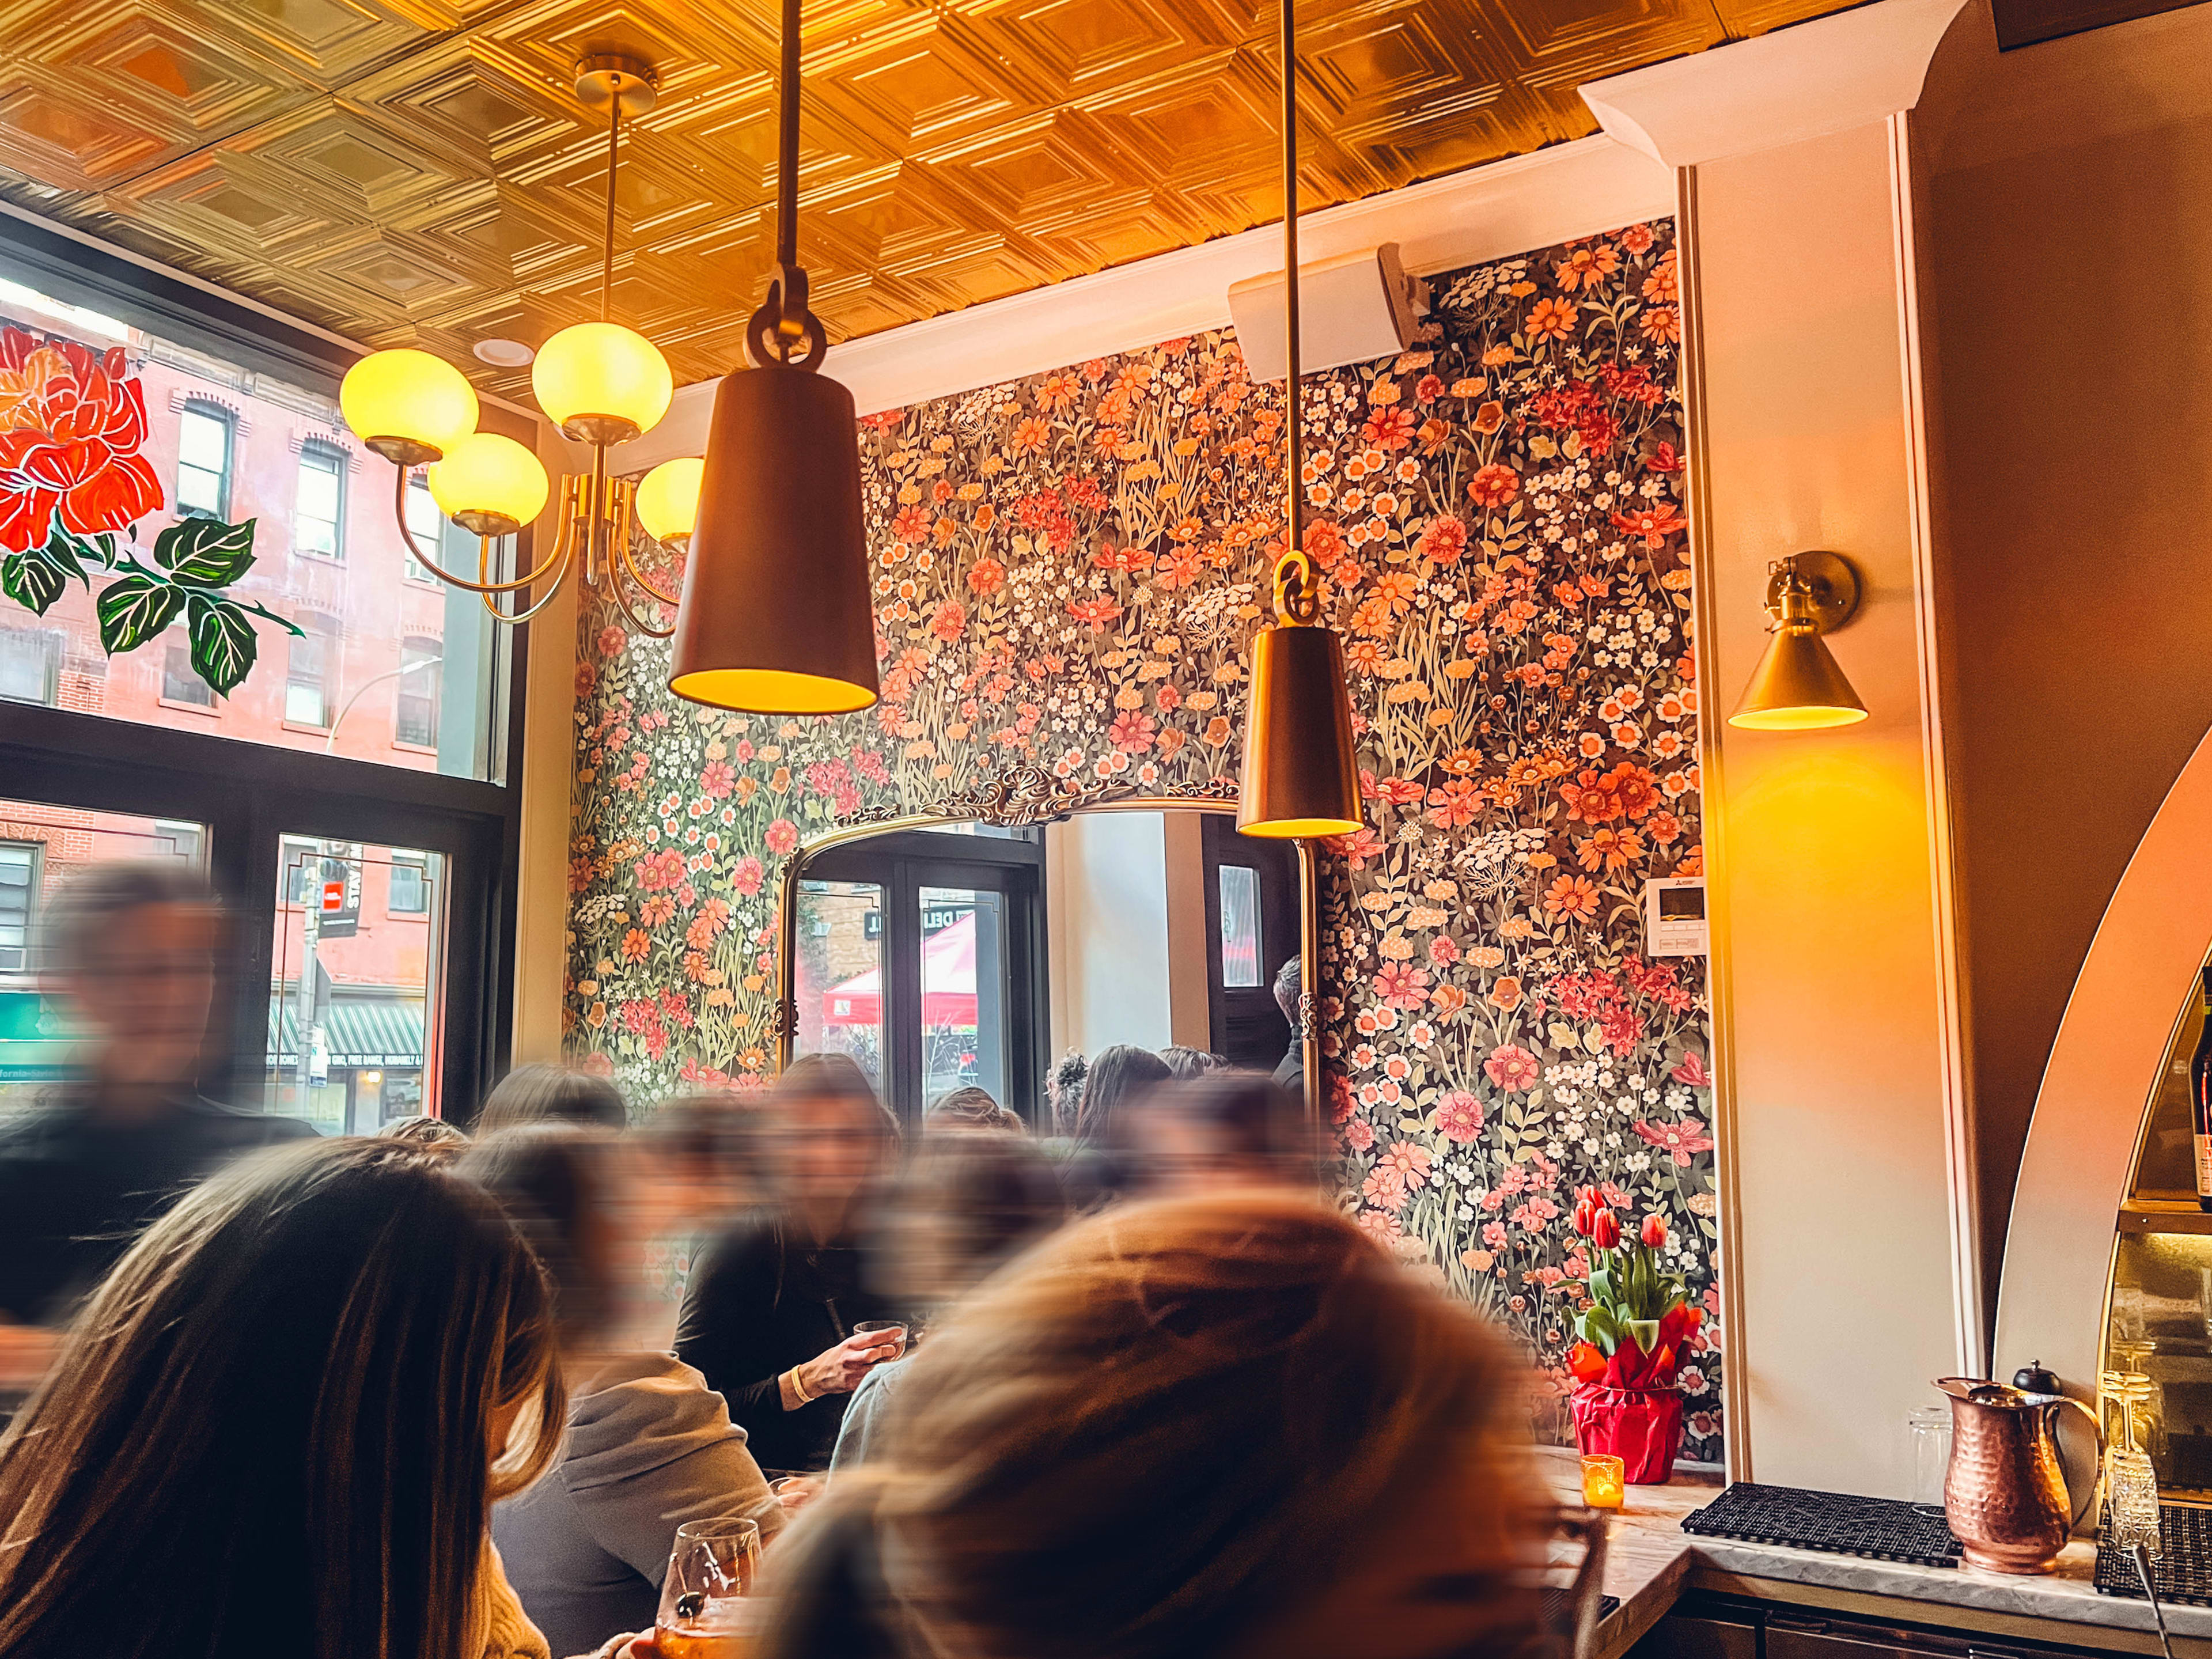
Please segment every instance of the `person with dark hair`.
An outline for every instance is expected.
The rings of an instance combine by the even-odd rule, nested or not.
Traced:
[[[576,1065],[540,1062],[515,1066],[485,1096],[471,1128],[478,1137],[524,1124],[550,1120],[596,1126],[620,1131],[629,1124],[628,1105],[621,1091],[611,1079]]]
[[[861,1248],[871,1189],[896,1163],[900,1130],[856,1064],[842,1054],[801,1056],[782,1074],[761,1112],[776,1203],[728,1228],[698,1256],[690,1273],[677,1332],[676,1352],[727,1399],[732,1417],[746,1429],[755,1456],[769,1470],[810,1471],[826,1468],[848,1395],[873,1365],[903,1352],[903,1340],[856,1328],[896,1315],[864,1282]]]
[[[41,989],[82,1032],[74,1076],[0,1131],[0,1388],[27,1386],[42,1373],[55,1348],[54,1328],[151,1223],[187,1188],[239,1153],[315,1133],[299,1120],[236,1109],[201,1097],[196,1086],[227,921],[207,884],[179,864],[147,862],[91,866],[48,908],[40,935]]]
[[[1005,1263],[1058,1228],[1066,1218],[1066,1201],[1050,1161],[1026,1138],[966,1134],[926,1142],[891,1189],[871,1249],[876,1274],[886,1293],[902,1304],[938,1315]],[[910,1370],[910,1360],[875,1366],[862,1381],[848,1404],[830,1467],[834,1474],[867,1459],[896,1388]]]
[[[1274,1082],[1303,1097],[1304,1091],[1304,1037],[1301,1006],[1303,999],[1303,970],[1301,957],[1293,953],[1277,972],[1273,987],[1274,998],[1291,1029],[1287,1050],[1272,1073]]]
[[[1090,1062],[1079,1051],[1070,1050],[1054,1064],[1042,1080],[1042,1089],[1048,1124],[1054,1136],[1072,1141],[1076,1136],[1080,1103]]]
[[[623,1138],[607,1129],[548,1122],[502,1131],[477,1141],[457,1167],[491,1194],[534,1250],[552,1279],[561,1362],[568,1392],[567,1432],[558,1462],[540,1481],[495,1510],[491,1529],[523,1605],[558,1656],[589,1651],[613,1633],[652,1624],[677,1527],[687,1522],[747,1515],[772,1536],[785,1518],[724,1401],[699,1373],[635,1331],[643,1291],[642,1246],[665,1217],[659,1157],[642,1138]]]
[[[1230,1062],[1222,1055],[1183,1045],[1173,1045],[1158,1051],[1160,1059],[1166,1064],[1174,1080],[1185,1082],[1228,1067]]]
[[[1505,1346],[1468,1308],[1417,1282],[1353,1224],[1308,1198],[1253,1193],[1123,1206],[1059,1233],[977,1290],[909,1363],[872,1461],[834,1479],[768,1561],[769,1613],[753,1659],[897,1659],[908,1654],[988,1655],[993,1659],[1504,1659],[1533,1651],[1542,1615],[1533,1573],[1543,1563],[1548,1516],[1522,1450],[1524,1387]]]
[[[287,1147],[241,1161],[182,1198],[130,1249],[83,1307],[44,1384],[0,1443],[0,1651],[12,1659],[71,1659],[91,1648],[118,1659],[234,1659],[268,1654],[319,1659],[548,1659],[548,1646],[514,1600],[486,1533],[492,1503],[526,1486],[554,1457],[565,1408],[544,1275],[516,1231],[450,1164],[398,1141],[350,1137]]]
[[[1085,1146],[1109,1146],[1115,1144],[1119,1115],[1126,1105],[1172,1076],[1169,1065],[1154,1052],[1129,1044],[1115,1044],[1103,1050],[1090,1064],[1077,1114],[1076,1139]]]
[[[1027,1133],[1027,1126],[1018,1114],[1000,1104],[988,1091],[971,1085],[948,1091],[929,1105],[923,1118],[925,1134],[953,1130],[986,1130],[1021,1135]]]
[[[471,1145],[471,1137],[465,1132],[439,1118],[419,1115],[387,1120],[374,1133],[374,1138],[403,1141],[424,1151],[451,1157],[458,1156]]]
[[[1300,1099],[1271,1078],[1257,1072],[1226,1070],[1157,1088],[1133,1104],[1125,1115],[1124,1139],[1136,1185],[1150,1194],[1194,1195],[1241,1187],[1279,1187],[1313,1194],[1320,1177],[1319,1147]]]

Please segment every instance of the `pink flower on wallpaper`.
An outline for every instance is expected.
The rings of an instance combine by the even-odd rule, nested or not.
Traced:
[[[600,630],[597,643],[601,657],[610,659],[619,655],[626,647],[629,639],[627,632],[620,626],[610,624]]]
[[[964,606],[957,600],[947,599],[939,605],[933,612],[930,624],[930,631],[939,640],[949,643],[958,639],[965,626],[966,612]]]
[[[1656,1125],[1640,1119],[1632,1125],[1634,1133],[1654,1147],[1670,1153],[1676,1166],[1687,1168],[1694,1154],[1711,1150],[1716,1143],[1705,1132],[1706,1126],[1698,1119],[1691,1115],[1672,1124]]]
[[[1384,964],[1373,977],[1374,988],[1387,1006],[1407,1010],[1419,1008],[1426,1003],[1430,975],[1425,970],[1402,963],[1392,962]]]
[[[1386,1246],[1394,1244],[1405,1237],[1404,1226],[1395,1214],[1386,1211],[1364,1208],[1355,1218],[1355,1224],[1371,1237]]]
[[[764,878],[764,869],[761,860],[757,857],[750,854],[739,860],[732,868],[732,884],[740,894],[749,897],[758,894]]]
[[[1364,1152],[1373,1146],[1376,1138],[1372,1125],[1365,1118],[1354,1116],[1349,1119],[1344,1125],[1344,1139],[1354,1152]]]
[[[1494,1220],[1486,1223],[1482,1227],[1481,1237],[1485,1244],[1493,1250],[1504,1249],[1510,1242],[1510,1233],[1503,1222]]]
[[[1404,1206],[1408,1196],[1406,1182],[1401,1172],[1387,1163],[1380,1163],[1366,1175],[1362,1185],[1363,1196],[1371,1204],[1395,1213]]]
[[[1380,836],[1372,828],[1364,826],[1359,831],[1350,836],[1325,837],[1324,845],[1335,855],[1345,861],[1352,870],[1358,870],[1370,860],[1380,857],[1384,850]]]
[[[701,777],[701,788],[707,796],[718,799],[727,797],[735,787],[737,773],[726,762],[710,761],[703,769]]]
[[[1511,467],[1492,462],[1479,469],[1468,483],[1468,495],[1478,507],[1487,507],[1502,506],[1512,501],[1519,494],[1520,478]]]
[[[1704,1055],[1694,1050],[1685,1054],[1684,1059],[1668,1073],[1674,1081],[1691,1088],[1705,1088],[1711,1086],[1712,1079],[1705,1066]]]
[[[1435,1130],[1454,1143],[1467,1144],[1480,1139],[1485,1116],[1480,1098],[1471,1091],[1462,1089],[1449,1091],[1437,1106],[1433,1118]]]
[[[1467,526],[1456,514],[1443,514],[1431,520],[1415,543],[1415,553],[1443,565],[1455,565],[1463,556],[1468,540]]]
[[[1433,1167],[1432,1157],[1427,1149],[1410,1141],[1401,1140],[1394,1143],[1388,1151],[1378,1158],[1376,1170],[1393,1170],[1407,1188],[1423,1188],[1428,1184]]]
[[[779,856],[788,856],[798,849],[799,839],[796,827],[787,819],[779,818],[770,823],[764,835],[764,843],[770,852]]]
[[[1120,617],[1121,607],[1111,599],[1099,597],[1069,602],[1067,608],[1069,615],[1077,622],[1088,624],[1094,634],[1103,633],[1107,625]]]
[[[1447,967],[1458,960],[1462,953],[1458,945],[1447,935],[1439,934],[1431,939],[1428,948],[1428,953],[1431,961],[1440,967]]]
[[[1534,1087],[1540,1075],[1540,1066],[1536,1056],[1517,1045],[1507,1044],[1494,1048],[1484,1063],[1484,1071],[1495,1085],[1514,1092],[1524,1092]]]
[[[1158,724],[1141,710],[1125,710],[1114,720],[1109,730],[1109,739],[1117,750],[1128,754],[1145,753],[1152,748],[1158,733]]]

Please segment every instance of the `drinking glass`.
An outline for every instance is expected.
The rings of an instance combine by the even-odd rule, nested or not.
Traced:
[[[1911,1497],[1915,1504],[1941,1512],[1945,1502],[1945,1486],[1952,1449],[1953,1416],[1948,1406],[1924,1406],[1913,1408],[1907,1413],[1907,1429],[1911,1444],[1912,1475]]]
[[[908,1328],[904,1322],[896,1321],[873,1320],[857,1322],[854,1328],[854,1334],[872,1333],[879,1334],[884,1343],[896,1343],[902,1353],[908,1334]]]
[[[759,1560],[761,1541],[758,1526],[750,1519],[726,1517],[685,1523],[678,1529],[656,1618],[655,1640],[665,1659],[741,1659],[754,1627],[754,1606],[749,1600]]]

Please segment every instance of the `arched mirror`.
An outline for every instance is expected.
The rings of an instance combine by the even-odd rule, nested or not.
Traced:
[[[1318,1043],[1313,1027],[1317,896],[1312,851],[1237,835],[1233,794],[1186,797],[1073,792],[1046,774],[948,804],[945,812],[847,823],[806,843],[787,866],[781,896],[780,1064],[807,1052],[844,1052],[862,1065],[887,1103],[909,1121],[954,1089],[980,1087],[1047,1134],[1055,1132],[1045,1077],[1069,1054],[1091,1057],[1114,1044],[1199,1049],[1284,1078],[1310,1103],[1318,1098]],[[1286,1013],[1278,990],[1284,967],[1296,963],[1297,991]]]

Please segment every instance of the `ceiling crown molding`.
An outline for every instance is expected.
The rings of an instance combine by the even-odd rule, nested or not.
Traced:
[[[1579,91],[1607,133],[1672,169],[1795,143],[1875,123],[1917,105],[1936,49],[1966,0],[1882,0],[1874,4],[1584,85]]]
[[[1233,283],[1281,269],[1279,225],[1247,231],[832,346],[823,371],[850,388],[860,414],[903,407],[1231,324],[1227,292]],[[1397,241],[1407,271],[1425,276],[1674,213],[1674,179],[1646,156],[1597,135],[1300,216],[1301,260],[1310,263]],[[703,450],[716,381],[681,387],[666,417],[645,437],[611,452],[611,464],[628,473]]]

